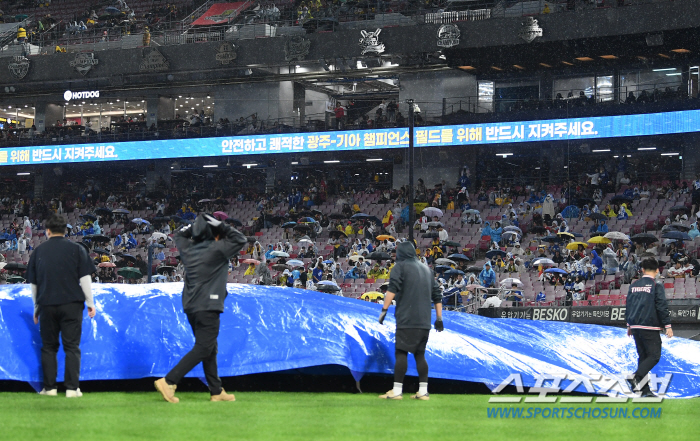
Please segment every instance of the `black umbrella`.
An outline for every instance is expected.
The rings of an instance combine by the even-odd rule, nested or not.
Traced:
[[[593,220],[605,220],[609,219],[604,215],[600,213],[591,213],[588,217]]]
[[[164,273],[172,274],[176,269],[175,267],[166,265],[162,265],[157,268],[157,272],[160,274],[166,274]]]
[[[110,253],[106,250],[98,247],[95,247],[93,250],[94,252],[100,254],[107,255]]]
[[[576,199],[576,205],[581,207],[584,205],[593,205],[596,203],[595,202],[592,198],[584,197],[580,197]]]
[[[96,216],[93,214],[88,213],[80,215],[80,217],[86,220],[94,221],[97,220],[97,216]]]
[[[670,226],[679,231],[688,232],[690,229],[690,227],[682,224],[680,223],[674,223]]]
[[[688,207],[684,205],[679,205],[671,207],[670,211],[673,212],[683,211],[687,213],[688,212],[690,211],[690,207]]]
[[[136,259],[133,255],[129,254],[121,254],[121,258],[128,261],[135,262],[136,262]]]
[[[299,224],[294,227],[294,230],[301,231],[307,231],[311,230],[311,227],[308,225],[303,224]]]
[[[448,256],[447,258],[453,260],[457,260],[470,261],[471,259],[465,255],[460,253],[456,253]]]
[[[424,238],[435,238],[439,237],[439,233],[435,231],[431,232],[424,233],[421,237]]]
[[[337,292],[341,290],[340,286],[328,284],[317,284],[316,287],[318,291],[323,292]]]
[[[321,211],[317,209],[313,209],[312,208],[311,213],[321,215],[323,215],[323,211],[322,213]]]
[[[370,215],[363,213],[358,213],[351,216],[351,219],[366,219],[371,217]]]
[[[630,238],[634,242],[646,244],[650,244],[656,242],[658,242],[658,240],[653,234],[649,233],[642,233],[634,235]]]
[[[112,210],[108,208],[104,207],[100,207],[100,208],[95,209],[95,213],[104,214],[104,215],[108,215],[112,214]]]
[[[478,273],[482,271],[482,268],[477,266],[471,266],[467,268],[467,272],[471,272],[474,273],[474,272]]]
[[[344,214],[340,213],[333,213],[328,216],[331,219],[345,219],[346,217]]]
[[[96,243],[108,243],[110,240],[110,238],[104,235],[100,234],[92,234],[94,235],[90,235],[84,236],[84,238]]]
[[[329,236],[336,239],[339,238],[347,238],[347,236],[345,232],[338,230],[332,230],[329,232]]]
[[[285,269],[289,269],[289,266],[288,266],[284,264],[274,264],[273,266],[272,264],[272,269],[278,271],[284,271]]]
[[[286,222],[280,227],[285,228],[290,228],[295,226],[298,224],[295,222]]]
[[[632,198],[622,195],[615,195],[610,201],[610,203],[616,204],[621,203],[630,203],[634,200]]]
[[[24,264],[16,262],[10,262],[3,268],[8,271],[13,270],[26,270],[27,266]]]
[[[224,221],[224,222],[230,224],[240,227],[244,225],[243,224],[240,220],[233,218],[229,218]]]
[[[372,260],[376,260],[380,261],[385,260],[390,260],[391,258],[388,253],[380,252],[372,252],[368,257],[368,259]]]
[[[452,241],[447,241],[443,243],[446,246],[455,247],[459,247],[460,245],[459,243]]]
[[[547,229],[541,226],[534,226],[530,231],[534,234],[542,234],[546,233]]]
[[[505,251],[499,250],[491,250],[486,253],[486,257],[490,259],[497,256],[503,257],[506,256],[507,253]]]

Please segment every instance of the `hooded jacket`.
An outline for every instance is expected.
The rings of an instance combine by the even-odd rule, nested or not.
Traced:
[[[594,249],[591,253],[593,257],[591,261],[592,266],[593,265],[597,268],[596,270],[596,274],[600,274],[602,272],[603,264],[602,258],[598,256],[597,252]]]
[[[481,232],[482,237],[485,236],[492,236],[493,231],[490,225],[490,221],[489,223],[488,221],[484,223],[484,227],[482,229],[482,234]]]
[[[543,217],[548,214],[549,214],[552,219],[553,219],[555,215],[555,211],[553,198],[551,195],[547,195],[547,196],[544,201],[542,207],[542,213]]]
[[[397,329],[431,329],[432,303],[442,303],[441,290],[430,269],[421,263],[416,257],[415,249],[410,242],[401,242],[397,247],[397,261],[391,270],[388,291],[395,293],[396,307],[395,311],[396,325]]]
[[[229,263],[230,259],[243,248],[247,241],[246,236],[223,222],[217,228],[220,235],[220,240],[215,240],[212,230],[204,217],[199,215],[191,227],[180,230],[175,234],[174,239],[181,256],[181,260],[185,268],[184,290],[182,295],[183,307],[185,313],[189,314],[202,311],[224,311],[224,301],[227,295],[226,287]]]
[[[483,268],[478,277],[479,281],[483,286],[488,287],[495,285],[496,276],[494,271],[487,262],[483,267]],[[487,264],[490,267],[487,271]]]
[[[603,251],[603,259],[604,263],[603,265],[606,270],[610,273],[616,272],[619,268],[619,263],[617,259],[616,253],[609,247]]]

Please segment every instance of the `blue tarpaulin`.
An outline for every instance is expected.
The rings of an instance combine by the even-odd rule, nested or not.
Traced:
[[[230,284],[225,313],[221,316],[218,362],[220,377],[331,365],[346,366],[356,379],[368,373],[390,374],[393,370],[395,325],[391,309],[384,325],[377,323],[381,305],[315,292],[286,288]],[[521,373],[525,387],[534,386],[536,374],[584,374],[599,373],[606,377],[622,379],[636,368],[637,356],[632,339],[626,337],[624,329],[594,325],[512,319],[493,319],[465,313],[444,312],[445,332],[431,332],[427,353],[431,377],[484,383],[488,385],[499,384],[512,373]],[[96,319],[83,318],[81,380],[128,379],[163,376],[192,347],[194,339],[182,309],[180,295],[182,283],[143,285],[93,285],[98,313]],[[0,289],[0,379],[41,382],[39,329],[33,322],[29,285],[2,285]],[[667,397],[700,396],[700,342],[680,338],[664,339],[661,362],[651,371],[658,375],[673,374]],[[59,381],[63,376],[63,351],[59,355]],[[416,375],[413,357],[409,357],[409,375]],[[189,376],[203,377],[201,367],[197,367]]]

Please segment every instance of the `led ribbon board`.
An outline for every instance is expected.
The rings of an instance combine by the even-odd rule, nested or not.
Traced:
[[[201,138],[46,146],[18,147],[0,149],[0,165],[24,165],[129,160],[188,158],[281,153],[311,153],[319,151],[351,151],[408,147],[408,128],[345,131]],[[593,139],[674,134],[700,131],[700,109],[674,112],[531,121],[420,127],[415,129],[415,147],[496,144],[523,142]]]

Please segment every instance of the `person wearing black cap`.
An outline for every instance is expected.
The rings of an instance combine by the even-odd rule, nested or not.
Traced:
[[[439,333],[444,329],[442,319],[442,292],[430,269],[417,259],[414,246],[409,242],[401,242],[397,247],[397,262],[392,269],[382,311],[378,323],[383,323],[389,307],[395,298],[396,302],[395,316],[396,320],[394,388],[378,398],[387,399],[402,399],[403,382],[407,368],[407,357],[409,352],[414,354],[419,378],[419,392],[410,398],[428,401],[428,364],[425,358],[425,352],[431,327],[431,304],[434,303],[436,314],[435,328]]]
[[[212,401],[235,401],[234,395],[226,393],[218,376],[217,361],[217,341],[220,325],[220,315],[224,310],[224,301],[227,295],[226,288],[229,260],[241,250],[247,241],[247,237],[228,225],[207,214],[200,214],[192,225],[188,225],[176,232],[174,239],[185,267],[185,279],[182,297],[183,307],[195,337],[195,345],[166,376],[155,381],[155,386],[165,400],[171,403],[179,403],[179,398],[174,396],[177,383],[189,372],[201,362],[210,392]]]
[[[59,347],[59,334],[62,339],[65,356],[65,367],[64,382],[66,389],[66,398],[82,397],[79,384],[81,353],[79,345],[81,340],[83,311],[87,303],[89,317],[94,318],[96,314],[91,288],[91,275],[98,271],[84,247],[65,238],[67,224],[64,217],[54,213],[47,221],[45,225],[49,240],[38,246],[31,255],[27,268],[27,279],[30,284],[34,306],[34,323],[40,325],[40,333],[42,341],[41,358],[44,376],[44,386],[40,395],[56,396],[57,354]]]

